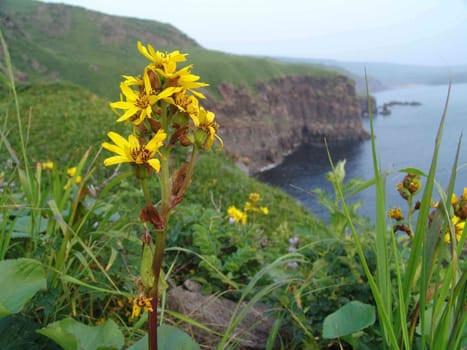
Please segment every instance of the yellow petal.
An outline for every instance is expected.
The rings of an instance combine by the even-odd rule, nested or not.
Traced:
[[[114,156],[112,157],[106,158],[104,161],[104,165],[106,166],[113,165],[121,163],[130,162],[130,161],[127,157],[121,156]]]
[[[103,148],[115,153],[122,156],[126,156],[126,154],[123,149],[115,145],[111,144],[107,142],[102,143],[102,145]]]
[[[167,135],[163,129],[159,129],[156,134],[144,147],[154,153],[158,150],[157,149],[163,145],[163,141],[166,139]]]
[[[123,149],[125,149],[125,147],[129,147],[130,145],[130,143],[123,137],[117,133],[115,132],[109,132],[108,135],[109,138],[119,147]]]
[[[127,110],[121,117],[117,119],[117,123],[118,122],[124,121],[130,118],[135,115],[135,114],[139,112],[139,110],[138,108],[134,106],[134,107]]]
[[[144,46],[142,44],[139,40],[137,43],[137,47],[140,53],[148,59],[148,60],[153,61],[153,57],[149,54],[147,48]]]
[[[156,170],[156,172],[159,172],[160,170],[160,161],[157,159],[153,158],[153,159],[148,160],[148,162],[147,162],[152,168]]]

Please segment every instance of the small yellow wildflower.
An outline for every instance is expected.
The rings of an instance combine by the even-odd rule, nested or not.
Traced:
[[[455,216],[451,219],[454,227],[455,235],[457,241],[460,241],[462,233],[464,229],[465,225],[465,220],[463,220],[457,216]],[[451,234],[448,227],[448,231],[445,233],[444,238],[445,243],[450,243],[451,241]]]
[[[139,314],[140,316],[142,310],[147,311],[153,312],[154,311],[151,303],[152,299],[151,297],[146,297],[143,295],[141,295],[136,298],[133,301],[132,313],[130,317],[131,318],[133,319],[139,317]]]
[[[238,209],[234,206],[230,206],[227,211],[229,218],[229,220],[231,220],[234,222],[238,222],[242,224],[242,225],[246,225],[247,221],[247,214]]]
[[[163,69],[164,73],[171,73],[175,72],[177,63],[186,61],[186,56],[189,54],[182,54],[178,51],[174,51],[170,53],[165,53],[155,50],[152,45],[148,44],[147,48],[138,40],[137,47],[141,54],[147,58],[151,62],[155,69]]]
[[[203,107],[200,107],[198,116],[199,122],[198,130],[202,131],[201,132],[199,139],[199,144],[200,142],[202,148],[206,150],[210,150],[215,139],[217,138],[219,145],[219,149],[223,149],[223,144],[222,140],[216,133],[220,126],[214,121],[215,117],[214,113],[210,111],[206,111]]]
[[[76,175],[77,169],[77,167],[72,167],[68,169],[67,170],[67,175],[71,178],[75,177],[74,183],[76,184],[80,184],[82,181],[82,176],[80,175]],[[69,179],[64,187],[65,190],[69,188],[72,184],[72,183],[71,179]]]
[[[269,214],[269,209],[266,207],[260,207],[260,210],[262,214],[267,215]]]
[[[118,155],[110,157],[104,160],[104,165],[108,166],[125,162],[134,163],[138,165],[147,164],[151,166],[158,173],[160,169],[160,161],[154,157],[163,143],[167,136],[164,130],[160,129],[152,139],[147,144],[141,144],[137,137],[134,135],[129,135],[128,140],[127,140],[120,135],[114,132],[109,132],[107,136],[116,144],[112,144],[107,142],[102,143],[102,147]]]
[[[252,203],[257,203],[260,199],[260,195],[257,193],[250,193],[249,197],[249,201]]]
[[[68,176],[72,177],[75,176],[77,169],[77,167],[71,167],[73,168],[69,168],[67,171]]]
[[[177,93],[174,98],[175,104],[180,111],[188,114],[188,115],[192,120],[196,128],[199,126],[199,120],[198,116],[199,112],[199,104],[198,100],[195,96],[189,95],[182,93]]]
[[[467,202],[467,187],[464,187],[462,197],[461,195],[461,200],[466,200]]]
[[[393,208],[388,211],[388,216],[393,219],[397,221],[403,220],[404,218],[403,214],[402,213],[400,208]]]
[[[54,166],[54,162],[50,161],[48,161],[46,162],[40,163],[41,168],[44,170],[53,170],[55,165]]]

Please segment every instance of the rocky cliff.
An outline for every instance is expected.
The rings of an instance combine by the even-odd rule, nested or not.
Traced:
[[[224,141],[226,151],[235,158],[251,174],[267,167],[280,163],[286,154],[290,153],[300,144],[312,142],[322,142],[325,137],[328,142],[343,141],[359,141],[368,137],[368,133],[363,129],[360,105],[356,95],[354,82],[345,76],[322,77],[298,76],[290,76],[256,84],[255,92],[243,87],[235,86],[225,83],[217,87],[222,98],[203,101],[207,108],[215,112],[218,120],[221,125],[220,134]]]

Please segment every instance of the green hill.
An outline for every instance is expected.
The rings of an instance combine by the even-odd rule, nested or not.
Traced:
[[[145,44],[151,44],[158,50],[178,50],[190,54],[190,62],[195,64],[195,72],[213,87],[223,81],[253,87],[254,82],[289,75],[336,75],[334,71],[301,63],[287,63],[274,60],[234,55],[204,49],[192,39],[169,24],[153,21],[130,18],[111,16],[77,7],[60,4],[49,4],[31,0],[1,0],[0,5],[0,27],[6,39],[19,81],[25,82],[66,80],[82,86],[99,95],[108,99],[118,98],[118,84],[121,74],[136,74],[146,61],[137,51],[136,44],[139,39]],[[215,87],[211,92],[216,95]]]

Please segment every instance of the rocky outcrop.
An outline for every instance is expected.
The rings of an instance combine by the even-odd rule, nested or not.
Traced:
[[[244,87],[223,83],[218,86],[221,98],[203,101],[207,108],[215,112],[218,120],[221,125],[220,134],[224,141],[226,151],[240,161],[249,173],[253,173],[281,162],[285,155],[296,149],[301,143],[322,142],[324,138],[329,142],[359,140],[367,138],[368,134],[362,127],[361,110],[355,90],[354,82],[345,76],[336,75],[323,77],[300,76],[279,78],[257,84],[255,91],[249,91]]]
[[[362,116],[367,116],[369,115],[368,102],[368,96],[359,95],[358,98],[360,105]],[[373,96],[369,96],[370,100],[370,104],[372,115],[374,115],[378,114],[378,110],[376,98]]]
[[[194,282],[186,280],[183,286],[179,286],[172,289],[167,293],[167,300],[166,305],[169,310],[178,312],[206,326],[215,332],[214,334],[201,329],[195,328],[195,332],[189,324],[181,324],[180,327],[188,333],[193,335],[197,342],[203,345],[203,349],[216,349],[222,335],[226,333],[227,328],[231,322],[232,316],[238,317],[243,311],[246,306],[245,303],[238,305],[233,301],[213,295],[204,295],[200,292],[201,286]],[[256,304],[240,319],[238,324],[232,334],[232,340],[236,344],[235,349],[249,350],[262,349],[266,348],[269,336],[273,327],[275,319],[270,316],[272,310],[263,304]],[[274,345],[273,349],[280,348]]]

